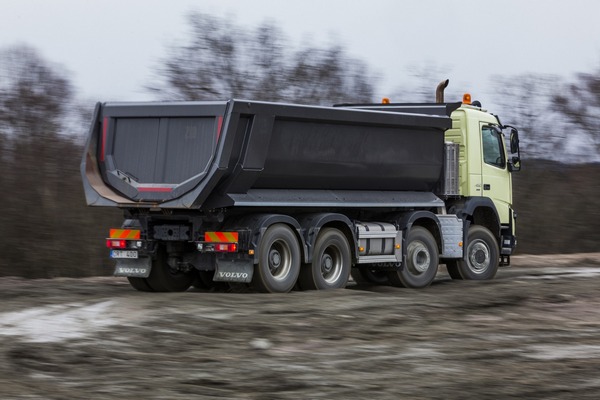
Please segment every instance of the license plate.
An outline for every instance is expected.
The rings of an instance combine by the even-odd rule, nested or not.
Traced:
[[[137,251],[127,250],[111,250],[110,255],[111,258],[120,258],[133,259],[137,259],[138,257],[138,253]]]

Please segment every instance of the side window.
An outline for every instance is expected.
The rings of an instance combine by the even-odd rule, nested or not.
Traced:
[[[502,136],[496,131],[490,127],[484,126],[482,129],[483,157],[485,163],[501,168],[505,168],[505,161],[503,148],[502,143]]]

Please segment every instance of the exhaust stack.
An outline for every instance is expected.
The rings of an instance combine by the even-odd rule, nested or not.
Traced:
[[[447,87],[449,83],[449,78],[445,80],[440,82],[437,87],[436,90],[436,103],[444,103],[444,91],[446,87]]]

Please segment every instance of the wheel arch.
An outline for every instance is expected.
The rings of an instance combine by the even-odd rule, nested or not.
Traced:
[[[429,211],[422,211],[416,211],[405,214],[396,222],[398,229],[408,232],[413,226],[419,226],[428,230],[433,236],[438,247],[439,254],[442,254],[444,246],[444,240],[442,234],[441,225],[437,216],[433,213]],[[405,233],[404,237],[406,237]]]
[[[324,228],[334,228],[342,232],[346,238],[350,247],[351,255],[353,262],[357,257],[356,239],[352,221],[345,215],[337,213],[316,213],[303,215],[298,218],[303,233],[303,237],[306,249],[304,260],[305,264],[312,262],[313,252],[314,246],[319,233]]]
[[[251,233],[250,244],[254,249],[258,249],[263,238],[264,234],[269,227],[275,224],[284,224],[290,227],[297,239],[300,246],[302,259],[307,258],[307,246],[302,233],[302,228],[299,222],[291,216],[283,214],[253,214],[236,221],[235,223],[226,227],[233,230],[244,229],[248,229]],[[253,258],[255,264],[259,262],[259,255],[256,251]]]
[[[466,199],[465,203],[454,205],[451,209],[458,217],[464,221],[465,240],[470,225],[479,225],[487,228],[495,237],[500,244],[501,234],[501,227],[499,215],[493,202],[490,198],[484,197],[474,197]]]

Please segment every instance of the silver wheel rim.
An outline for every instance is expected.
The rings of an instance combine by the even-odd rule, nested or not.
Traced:
[[[471,270],[472,271],[477,274],[481,274],[485,272],[489,267],[491,262],[490,256],[490,252],[489,248],[484,241],[478,239],[469,244],[468,251],[468,265]]]
[[[429,251],[427,247],[423,242],[417,241],[412,241],[408,246],[408,256],[411,261],[411,268],[412,272],[419,275],[425,272],[429,269],[431,262],[431,257]]]
[[[277,240],[270,247],[268,255],[268,264],[269,270],[274,279],[278,281],[285,280],[291,269],[292,260],[291,249],[285,241],[281,240]]]
[[[334,283],[340,278],[342,270],[342,258],[341,253],[338,248],[333,246],[330,246],[326,248],[321,257],[320,264],[321,273],[324,281],[330,284]]]

